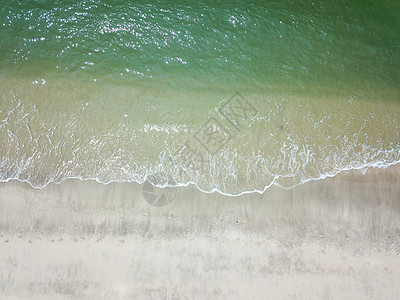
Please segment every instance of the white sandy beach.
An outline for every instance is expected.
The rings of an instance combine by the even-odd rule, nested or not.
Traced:
[[[234,197],[200,193],[194,186],[178,189],[175,199],[169,206],[160,208],[152,207],[144,200],[141,184],[115,183],[104,185],[89,181],[68,180],[60,184],[51,184],[42,190],[35,190],[26,183],[11,181],[0,184],[0,298],[53,299],[61,298],[106,299],[239,299],[398,299],[400,292],[398,281],[400,274],[400,167],[396,165],[385,169],[369,169],[364,175],[359,171],[348,171],[331,178],[306,183],[291,190],[272,187],[262,195],[252,194]]]

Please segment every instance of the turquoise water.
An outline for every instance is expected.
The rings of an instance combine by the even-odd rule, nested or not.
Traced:
[[[400,65],[400,13],[398,1],[336,1],[332,2],[292,1],[249,2],[237,1],[201,1],[197,4],[189,1],[55,1],[9,1],[3,5],[0,12],[1,28],[0,48],[1,52],[0,65],[3,72],[9,71],[19,75],[46,76],[80,76],[90,78],[108,78],[131,84],[145,80],[149,84],[163,83],[181,89],[227,87],[264,89],[278,86],[285,88],[308,89],[316,86],[334,89],[358,90],[378,88],[397,88],[400,81],[399,69]]]
[[[0,150],[0,178],[3,182],[12,178],[27,181],[37,188],[72,177],[102,181],[144,181],[151,174],[167,174],[174,184],[196,183],[203,191],[218,191],[230,194],[262,190],[272,184],[290,187],[309,180],[334,174],[344,169],[393,164],[400,160],[400,32],[400,1],[268,1],[203,1],[195,3],[187,1],[9,1],[0,7],[0,136],[2,143]],[[238,128],[228,116],[229,100],[238,91],[246,102],[251,108]],[[226,141],[211,151],[199,135],[210,118],[226,137]],[[188,142],[197,154],[182,162],[183,149]],[[186,172],[182,176],[182,163]]]

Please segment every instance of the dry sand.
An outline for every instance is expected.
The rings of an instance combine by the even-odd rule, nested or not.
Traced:
[[[400,165],[383,169],[371,168],[364,174],[359,171],[348,171],[331,178],[306,183],[291,190],[272,187],[263,194],[252,194],[234,197],[200,193],[194,186],[176,189],[176,198],[169,206],[160,208],[150,206],[144,199],[141,184],[115,183],[104,185],[90,181],[69,180],[59,184],[51,184],[42,190],[35,190],[26,183],[11,181],[0,184],[0,298],[27,298],[52,299],[57,298],[186,299],[235,298],[250,299],[399,299],[400,292]]]

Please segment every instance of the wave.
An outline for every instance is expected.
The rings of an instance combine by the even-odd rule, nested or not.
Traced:
[[[274,181],[280,178],[278,175],[270,184],[266,185],[261,189],[249,190],[244,190],[238,193],[234,194],[223,191],[215,188],[211,190],[204,190],[196,182],[176,183],[160,184],[150,179],[155,177],[160,178],[169,178],[164,174],[152,174],[145,177],[145,180],[141,181],[122,181],[114,180],[106,182],[101,181],[99,178],[89,178],[73,177],[65,178],[60,181],[50,181],[42,186],[37,186],[28,180],[22,180],[18,178],[14,178],[0,179],[0,182],[18,181],[21,182],[28,183],[32,188],[40,190],[45,189],[50,184],[60,184],[65,181],[76,179],[82,181],[94,181],[100,184],[106,185],[112,183],[133,183],[144,184],[147,182],[158,188],[171,188],[186,187],[190,185],[193,185],[200,191],[207,194],[216,193],[230,197],[237,197],[242,195],[255,193],[262,194],[269,188],[274,185],[284,189],[289,190],[306,183],[312,181],[325,180],[323,179],[334,177],[343,172],[353,170],[360,170],[364,175],[369,168],[374,168],[385,169],[400,164],[400,160],[392,163],[378,162],[373,164],[357,167],[349,167],[339,170],[335,170],[321,175],[317,177],[310,177],[292,186],[284,186]]]
[[[381,96],[317,97],[284,93],[215,95],[213,103],[209,101],[210,94],[196,95],[197,111],[187,106],[187,100],[176,95],[163,101],[132,89],[125,90],[115,84],[102,88],[92,85],[81,85],[73,92],[47,82],[43,85],[30,85],[9,91],[1,95],[0,126],[0,139],[4,142],[0,149],[0,181],[17,180],[27,182],[35,188],[43,188],[52,182],[59,183],[67,179],[94,180],[100,183],[121,182],[132,182],[143,183],[147,180],[160,187],[183,186],[193,183],[200,190],[207,193],[217,192],[226,195],[234,196],[246,193],[261,193],[273,185],[285,188],[291,188],[309,181],[333,176],[344,170],[369,168],[374,166],[386,167],[400,162],[400,105]],[[240,117],[238,111],[232,115],[232,109],[242,109]],[[131,99],[124,97],[130,91],[135,104]]]

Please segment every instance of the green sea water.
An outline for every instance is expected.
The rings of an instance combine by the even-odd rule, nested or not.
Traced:
[[[69,178],[94,179],[102,182],[119,181],[145,181],[150,175],[163,174],[165,179],[155,184],[181,184],[194,183],[204,191],[219,191],[230,195],[263,190],[272,184],[290,187],[311,180],[333,175],[342,170],[394,164],[400,161],[400,1],[197,1],[115,1],[6,1],[0,8],[0,180],[19,179],[40,187]]]

